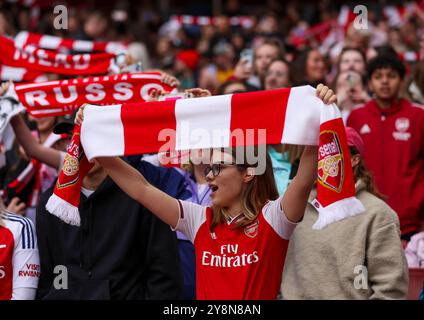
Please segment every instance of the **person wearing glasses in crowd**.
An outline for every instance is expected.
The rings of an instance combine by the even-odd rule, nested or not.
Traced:
[[[259,163],[236,163],[236,154],[242,151],[246,160],[246,153],[253,150],[233,148],[227,149],[213,149],[210,159],[211,165],[205,170],[206,178],[211,191],[212,206],[204,206],[173,198],[153,186],[136,170],[117,157],[99,157],[95,160],[102,166],[110,177],[127,193],[175,230],[181,231],[193,242],[196,253],[196,298],[201,300],[210,299],[276,299],[279,290],[286,251],[291,234],[303,215],[311,189],[316,177],[318,155],[316,146],[308,146],[303,152],[298,172],[283,197],[279,197],[277,191],[269,157],[266,152],[266,166],[263,174],[256,174]],[[333,103],[336,99],[334,92],[321,84],[317,90],[317,95],[326,103]],[[83,111],[81,107],[77,114],[76,123],[81,124],[83,120]]]

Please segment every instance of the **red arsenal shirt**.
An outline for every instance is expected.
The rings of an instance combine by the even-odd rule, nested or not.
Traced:
[[[37,241],[32,223],[29,219],[13,214],[12,213],[0,213],[3,224],[0,228],[0,300],[10,300],[12,297],[12,292],[14,288],[37,288],[40,270],[38,249],[37,248]]]
[[[235,221],[219,224],[211,234],[210,227],[212,210],[207,207],[184,201],[180,201],[180,217],[176,229],[182,232],[194,243],[196,255],[196,265],[197,299],[276,299],[281,283],[282,272],[289,239],[294,229],[297,224],[290,222],[280,208],[281,198],[274,201],[269,201],[264,207],[256,220],[248,226],[240,228],[234,228]]]
[[[398,213],[402,234],[406,234],[421,231],[421,220],[420,216],[424,211],[424,106],[416,105],[404,99],[400,99],[388,109],[381,109],[374,99],[364,105],[353,110],[347,120],[347,125],[355,129],[361,136],[365,144],[364,157],[366,167],[373,173],[378,190],[386,196],[386,202]]]

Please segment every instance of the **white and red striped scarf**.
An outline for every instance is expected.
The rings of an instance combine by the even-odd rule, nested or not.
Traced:
[[[116,55],[108,53],[82,54],[68,55],[54,51],[38,48],[31,46],[27,46],[22,49],[16,47],[13,40],[0,35],[0,45],[2,52],[0,56],[0,64],[13,67],[24,68],[28,70],[53,73],[67,75],[85,75],[106,74],[113,65]]]
[[[104,105],[116,104],[116,102],[128,103],[133,102],[142,102],[146,100],[152,90],[172,92],[175,88],[162,83],[160,73],[156,72],[148,73],[137,73],[85,78],[52,81],[40,83],[22,84],[17,84],[10,88],[6,95],[16,98],[22,105],[26,107],[29,113],[37,117],[70,114],[77,108],[85,103]]]
[[[420,61],[421,57],[421,52],[419,51],[405,51],[407,52],[402,52],[398,54],[398,56],[402,61],[411,63],[412,62],[416,62]]]
[[[220,17],[199,16],[187,15],[174,15],[170,17],[170,22],[175,22],[179,24],[190,25],[202,26],[211,25],[216,25]],[[233,16],[229,17],[229,21],[232,26],[241,26],[245,28],[249,28],[254,25],[254,21],[251,17],[247,16]]]
[[[309,45],[313,42],[317,42],[321,44],[320,47],[324,48],[332,46],[335,42],[339,42],[343,40],[347,30],[357,16],[349,6],[343,5],[340,9],[337,19],[328,20],[313,25],[304,29],[291,34],[288,39],[288,42],[298,48]]]
[[[390,27],[399,27],[404,24],[411,15],[415,14],[416,7],[423,9],[424,7],[424,3],[422,0],[421,3],[411,2],[396,6],[394,5],[385,6],[383,9],[383,14],[388,21]]]
[[[42,82],[48,80],[45,74],[41,72],[30,70],[20,67],[13,67],[1,64],[0,65],[0,81],[8,81],[10,80],[16,82]]]
[[[321,48],[324,42],[331,42],[332,45],[334,41],[340,42],[343,40],[348,29],[351,25],[359,16],[360,11],[354,12],[355,8],[348,5],[343,5],[340,9],[337,19],[323,21],[290,35],[288,39],[288,42],[298,48],[306,45],[310,45],[312,40],[321,44]],[[410,2],[397,6],[391,5],[383,7],[382,13],[391,27],[399,27],[407,22],[408,17],[417,13],[417,7],[424,11],[424,1],[419,2]],[[412,53],[409,53],[405,60],[406,61],[414,61]],[[331,39],[336,36],[343,38],[341,39]]]
[[[99,53],[104,52],[114,54],[127,53],[127,46],[118,42],[105,42],[82,40],[78,40],[66,38],[29,32],[27,31],[21,31],[15,36],[14,41],[16,47],[22,49],[29,45],[39,48],[63,52],[97,52]]]
[[[303,86],[290,89],[284,89],[169,101],[107,106],[86,106],[81,134],[81,141],[84,151],[79,144],[79,127],[74,136],[53,194],[46,205],[46,209],[68,223],[76,225],[80,223],[78,211],[80,188],[83,177],[90,167],[88,160],[101,156],[116,156],[140,154],[170,150],[184,150],[206,148],[232,147],[246,144],[246,140],[234,140],[231,135],[236,131],[244,133],[245,138],[253,128],[255,133],[262,129],[267,130],[264,136],[258,135],[254,140],[253,144],[278,144],[319,145],[318,188],[318,197],[314,205],[320,213],[319,218],[314,227],[319,229],[332,222],[360,213],[365,209],[355,197],[354,183],[344,125],[339,111],[336,105],[326,106],[315,94],[315,89],[309,86]]]

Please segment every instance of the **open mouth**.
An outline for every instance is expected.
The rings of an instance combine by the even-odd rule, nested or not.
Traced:
[[[215,185],[209,185],[209,189],[210,188],[212,192],[214,192],[218,190],[218,187]]]

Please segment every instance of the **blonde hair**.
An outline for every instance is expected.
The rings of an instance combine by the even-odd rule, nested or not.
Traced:
[[[237,221],[235,228],[246,226],[256,220],[262,208],[263,208],[267,201],[277,199],[279,195],[276,187],[271,160],[267,152],[266,153],[266,165],[265,172],[260,175],[255,175],[252,180],[248,183],[247,188],[243,191],[242,198],[242,212],[243,218]],[[224,208],[212,205],[212,218],[210,228],[211,232],[218,224],[226,222],[226,216]],[[253,148],[257,155],[257,146],[254,147],[244,147],[231,148],[231,153],[234,159],[236,159],[237,149],[243,148],[244,155],[244,159],[247,159],[246,154],[246,149]],[[256,167],[259,163],[251,164],[246,162],[237,167],[241,171],[245,170],[249,167]]]

